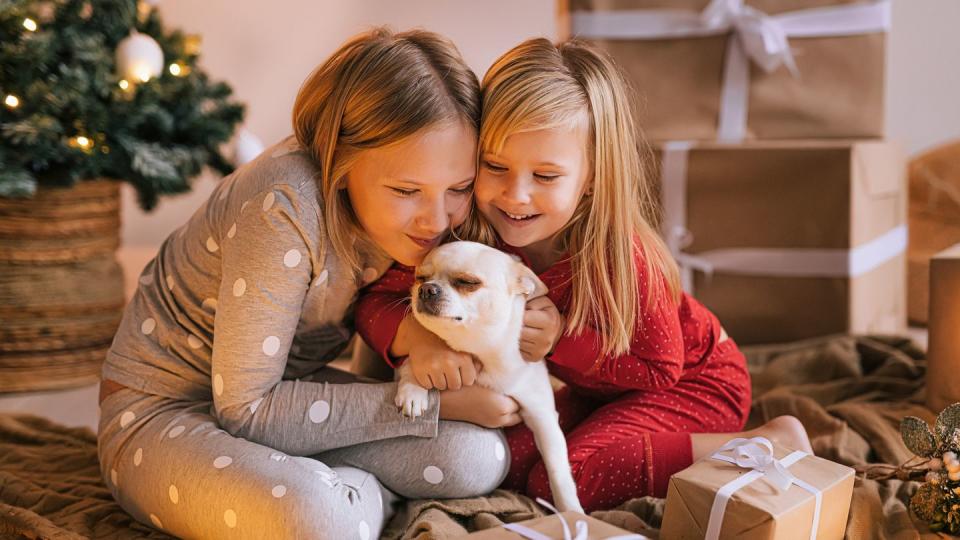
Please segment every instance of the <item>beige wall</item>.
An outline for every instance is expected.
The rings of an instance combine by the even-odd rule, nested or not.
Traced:
[[[298,0],[273,0],[269,2],[246,0],[163,0],[159,5],[168,25],[203,35],[202,62],[213,77],[231,82],[239,99],[248,104],[247,127],[268,145],[289,133],[289,114],[298,86],[305,76],[346,38],[374,24],[388,24],[400,30],[418,26],[442,33],[455,40],[469,64],[480,75],[502,51],[530,36],[555,36],[555,0]],[[960,3],[955,0],[895,0],[894,25],[889,42],[887,112],[889,136],[903,140],[912,153],[960,135],[960,69],[956,68],[960,52]],[[216,182],[210,175],[196,179],[193,193],[163,199],[158,209],[149,215],[138,210],[131,189],[125,189],[123,238],[126,252],[137,252],[134,268],[149,257],[170,231],[187,219],[209,194]]]

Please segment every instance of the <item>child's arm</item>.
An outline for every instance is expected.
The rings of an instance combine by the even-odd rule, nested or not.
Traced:
[[[319,258],[314,248],[323,240],[316,237],[321,229],[318,216],[303,203],[305,195],[290,186],[279,185],[254,197],[246,209],[237,211],[235,237],[223,237],[218,247],[223,271],[216,313],[211,365],[213,411],[221,427],[231,434],[294,455],[312,455],[333,448],[407,435],[432,438],[437,432],[440,396],[431,391],[429,409],[420,419],[403,418],[393,402],[396,384],[332,384],[282,379],[308,287],[316,272],[312,263]],[[328,283],[322,286],[336,287],[338,283]]]
[[[356,306],[356,327],[358,332],[370,347],[376,352],[393,368],[398,367],[409,353],[407,334],[410,329],[410,321],[415,322],[411,316],[409,295],[414,282],[414,272],[413,268],[394,263],[381,278],[361,291]],[[392,347],[397,340],[396,348]]]
[[[683,370],[685,349],[677,304],[668,296],[665,283],[654,301],[648,308],[645,265],[638,257],[639,306],[641,311],[629,350],[622,355],[602,354],[600,333],[590,324],[578,335],[562,335],[553,351],[550,361],[592,376],[604,382],[632,389],[658,389],[671,387],[678,382]]]

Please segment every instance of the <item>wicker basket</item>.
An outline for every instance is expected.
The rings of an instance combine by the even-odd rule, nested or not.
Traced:
[[[78,183],[75,187],[64,189],[41,188],[32,199],[0,198],[0,392],[24,391],[63,388],[94,383],[99,377],[100,366],[121,318],[124,303],[122,271],[114,256],[119,243],[120,209],[119,183],[113,181],[99,180]]]

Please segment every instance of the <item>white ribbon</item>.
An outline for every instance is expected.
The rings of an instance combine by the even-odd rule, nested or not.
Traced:
[[[536,498],[538,503],[552,511],[562,524],[563,536],[563,540],[587,540],[589,535],[587,522],[578,519],[575,524],[576,532],[576,536],[571,536],[571,532],[566,522],[560,514],[557,508],[541,498]],[[504,524],[503,528],[510,530],[525,538],[532,540],[555,540],[539,532],[519,524]],[[605,540],[651,540],[647,537],[639,534],[628,534],[608,537]]]
[[[750,439],[736,438],[729,441],[710,457],[752,470],[727,483],[718,490],[712,505],[704,540],[715,540],[719,537],[727,504],[733,493],[760,478],[764,478],[774,486],[778,492],[788,490],[793,483],[815,496],[815,506],[809,538],[815,540],[819,528],[822,500],[821,490],[795,477],[787,468],[808,455],[805,451],[796,451],[780,460],[773,458],[773,447],[770,441],[763,437],[755,437]],[[736,457],[722,454],[731,450],[735,451]]]
[[[685,10],[663,9],[600,12],[576,11],[571,17],[574,34],[580,37],[596,39],[659,39],[693,37],[734,33],[729,41],[725,63],[718,123],[718,139],[724,141],[742,141],[746,134],[750,59],[768,74],[783,64],[796,77],[798,73],[789,44],[789,38],[844,36],[888,31],[890,24],[891,0],[873,0],[861,3],[799,10],[771,16],[744,4],[742,0],[713,0],[701,13]]]
[[[694,271],[701,271],[709,277],[715,272],[729,274],[784,277],[855,277],[866,274],[902,253],[906,250],[908,237],[906,225],[897,226],[876,238],[850,249],[827,248],[821,249],[799,248],[741,248],[719,249],[690,254],[683,251],[692,243],[693,235],[686,227],[687,175],[687,162],[693,143],[689,141],[674,141],[663,144],[661,194],[664,213],[662,232],[668,247],[680,267],[682,288],[691,295],[694,291]]]

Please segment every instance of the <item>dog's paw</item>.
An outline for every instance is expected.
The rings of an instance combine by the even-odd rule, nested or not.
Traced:
[[[429,391],[416,383],[400,382],[398,385],[398,391],[395,399],[395,403],[401,410],[404,415],[415,418],[420,416],[425,412],[429,405]]]

